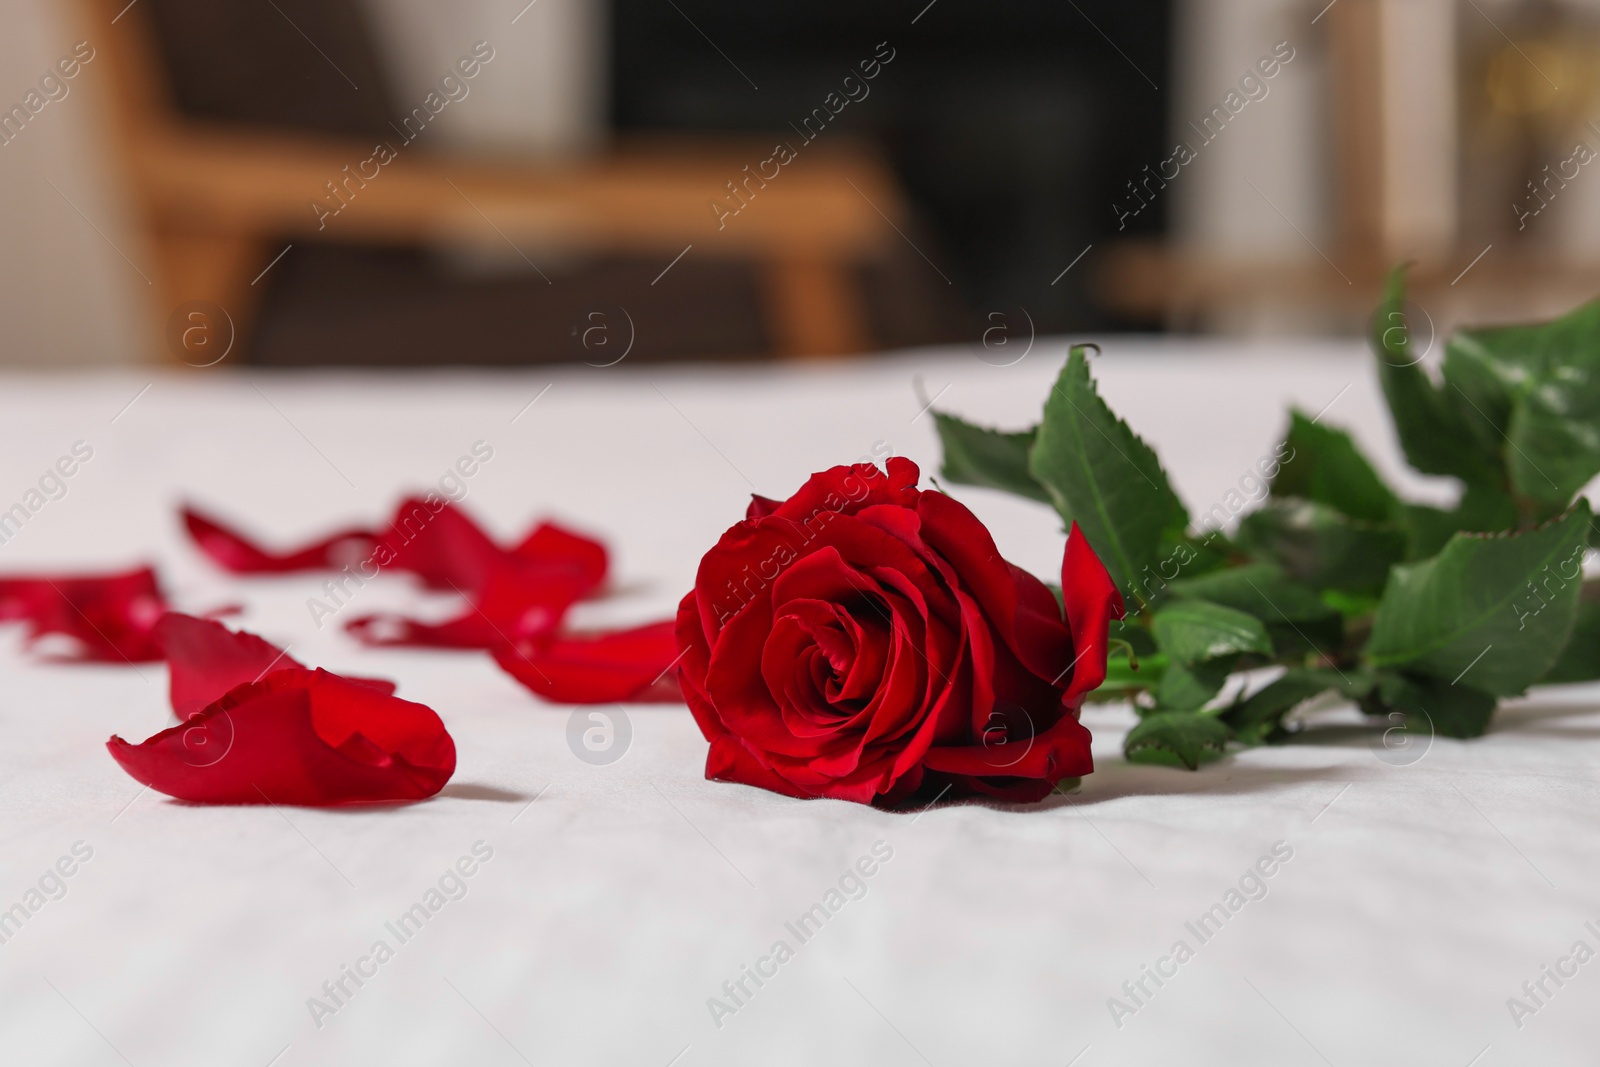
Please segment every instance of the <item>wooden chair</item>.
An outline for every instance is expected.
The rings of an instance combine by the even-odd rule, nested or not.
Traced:
[[[773,152],[770,142],[657,136],[621,139],[600,158],[545,165],[484,161],[428,153],[393,139],[398,157],[355,191],[337,217],[319,220],[311,201],[333,202],[327,182],[339,185],[375,148],[363,140],[256,130],[189,119],[176,110],[144,5],[123,0],[78,0],[83,32],[99,53],[84,73],[105,85],[115,152],[157,265],[152,312],[162,326],[178,305],[199,299],[219,304],[242,333],[259,291],[250,284],[287,242],[330,241],[383,245],[509,241],[524,251],[552,247],[660,257],[663,266],[691,245],[693,255],[751,260],[759,263],[771,336],[782,356],[827,356],[867,350],[871,344],[853,267],[884,253],[906,211],[898,184],[874,152],[841,138],[822,137],[756,192],[737,217],[718,220],[709,203]]]

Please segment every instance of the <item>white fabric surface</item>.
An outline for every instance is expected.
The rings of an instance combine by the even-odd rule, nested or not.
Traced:
[[[439,798],[381,811],[195,807],[139,790],[102,748],[113,731],[138,741],[168,723],[164,668],[42,666],[23,655],[14,629],[0,635],[0,908],[10,907],[79,840],[94,854],[0,951],[0,1064],[508,1064],[1237,1064],[1572,1064],[1594,1062],[1592,1017],[1600,997],[1600,963],[1588,962],[1518,1029],[1505,1002],[1581,939],[1600,950],[1593,821],[1600,728],[1595,688],[1544,691],[1504,709],[1481,741],[1438,740],[1408,767],[1376,758],[1377,730],[1347,708],[1316,713],[1337,725],[1314,742],[1242,751],[1197,773],[1123,764],[1126,708],[1089,708],[1099,768],[1077,795],[1026,808],[947,804],[915,817],[830,801],[803,802],[702,779],[705,744],[682,707],[631,708],[632,747],[612,766],[588,766],[568,750],[568,708],[540,704],[480,654],[365,651],[306,611],[319,578],[230,580],[182,540],[174,506],[187,497],[280,544],[385,514],[403,490],[430,485],[478,439],[495,455],[470,481],[466,506],[504,537],[549,514],[602,535],[613,545],[618,596],[580,610],[586,624],[662,617],[690,584],[700,553],[741,514],[750,490],[785,496],[812,470],[893,450],[936,472],[938,445],[911,381],[971,418],[1019,427],[1035,418],[1065,349],[1042,342],[1016,367],[992,368],[967,351],[917,352],[873,363],[728,370],[619,368],[404,376],[191,374],[150,377],[5,377],[0,388],[0,510],[81,438],[95,455],[0,554],[0,571],[158,563],[180,609],[246,604],[239,620],[315,666],[397,679],[401,695],[436,707],[457,740],[460,769]],[[1357,431],[1382,468],[1436,500],[1448,489],[1402,476],[1366,355],[1355,345],[1208,346],[1116,340],[1097,362],[1105,396],[1162,454],[1192,512],[1209,509],[1276,443],[1289,401]],[[494,856],[319,1029],[306,1002],[369,947],[480,839]],[[1046,507],[956,486],[1016,562],[1046,576],[1059,568],[1060,527]],[[894,857],[805,945],[785,929],[881,840]],[[1205,945],[1186,929],[1280,840],[1294,857]],[[719,1029],[706,1003],[782,938],[798,951]],[[1181,939],[1196,953],[1119,1028],[1106,1002]],[[448,614],[452,604],[387,576],[357,593],[351,614],[393,606]]]

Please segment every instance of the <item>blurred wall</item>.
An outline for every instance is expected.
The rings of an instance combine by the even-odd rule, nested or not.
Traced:
[[[1309,250],[1294,226],[1319,243],[1327,240],[1332,229],[1328,119],[1323,99],[1327,71],[1320,33],[1308,21],[1316,12],[1300,0],[1186,0],[1177,7],[1175,75],[1178,97],[1172,121],[1173,140],[1195,146],[1198,156],[1174,182],[1174,239],[1217,255],[1275,259],[1301,259]],[[1294,50],[1293,57],[1269,83],[1266,97],[1251,102],[1213,141],[1203,144],[1194,127],[1236,87],[1242,76],[1283,40]]]
[[[1501,246],[1518,246],[1538,256],[1571,263],[1600,263],[1600,167],[1588,163],[1520,228],[1513,204],[1522,210],[1537,204],[1526,184],[1544,180],[1543,168],[1562,169],[1579,142],[1600,155],[1600,0],[1566,0],[1540,8],[1526,0],[1472,0],[1478,7],[1463,6],[1458,13],[1464,44],[1497,51],[1512,47],[1527,66],[1514,62],[1508,66],[1537,91],[1553,82],[1556,87],[1546,109],[1526,120],[1534,133],[1511,145],[1492,139],[1485,145],[1483,104],[1465,109],[1469,128],[1464,147],[1479,154],[1465,165],[1494,173],[1489,182],[1499,195],[1484,206],[1493,216],[1465,229],[1477,245],[1491,239]],[[1528,29],[1529,16],[1549,16],[1564,12],[1566,26],[1553,30]],[[1477,71],[1468,91],[1487,97],[1483,72]],[[1505,41],[1505,32],[1519,40],[1515,46]],[[1486,161],[1485,152],[1500,158]],[[1479,128],[1469,130],[1475,117]]]
[[[14,138],[0,148],[0,364],[116,364],[139,360],[145,348],[137,341],[153,269],[150,256],[128,224],[126,209],[110,176],[95,97],[97,72],[93,59],[67,86],[67,96],[47,103]],[[80,41],[94,37],[77,24],[70,5],[48,0],[0,0],[0,111],[22,105],[28,93]]]
[[[563,156],[594,148],[605,136],[607,120],[608,3],[601,0],[477,0],[362,0],[390,68],[391,92],[407,109],[425,96],[476,41],[486,41],[495,51],[483,77],[472,82],[470,94],[439,128],[441,145],[514,155]]]
[[[1335,141],[1341,126],[1367,121],[1332,62],[1333,33],[1341,18],[1361,13],[1321,0],[1195,0],[1182,6],[1175,51],[1181,100],[1175,114],[1174,136],[1198,144],[1193,125],[1220,103],[1262,56],[1291,49],[1293,56],[1259,99],[1253,99],[1201,152],[1177,193],[1173,232],[1176,242],[1214,258],[1255,264],[1336,262],[1354,254],[1351,231],[1340,232],[1342,161]],[[1382,217],[1372,221],[1395,258],[1450,255],[1459,235],[1456,36],[1459,11],[1472,9],[1460,0],[1374,0],[1381,13],[1383,48],[1373,65],[1358,74],[1362,86],[1382,85],[1388,99],[1369,170],[1363,161],[1352,166],[1381,190]],[[1239,299],[1207,318],[1206,328],[1233,333],[1305,332],[1349,327],[1335,311],[1290,305],[1281,299]]]
[[[1517,250],[1554,264],[1600,264],[1600,171],[1588,167],[1519,233],[1513,207],[1546,165],[1556,167],[1582,142],[1600,154],[1600,0],[1381,0],[1385,44],[1378,72],[1391,91],[1382,136],[1383,233],[1394,244],[1393,259],[1429,256],[1466,265],[1492,242],[1500,255]],[[1332,81],[1328,30],[1341,12],[1322,0],[1190,0],[1178,7],[1174,73],[1179,95],[1172,125],[1174,139],[1196,140],[1191,124],[1217,105],[1255,60],[1283,40],[1295,48],[1295,58],[1271,84],[1269,96],[1250,103],[1173,183],[1173,238],[1180,244],[1218,257],[1258,262],[1316,262],[1319,251],[1338,261],[1335,117],[1351,103]],[[1556,94],[1547,114],[1527,121],[1540,130],[1537,146],[1484,139],[1482,111],[1488,106],[1484,72],[1470,63],[1474,50],[1506,51],[1517,81]],[[1205,324],[1223,332],[1304,332],[1320,326],[1300,308],[1262,303]],[[1565,15],[1569,27],[1542,41],[1528,24]],[[1479,196],[1487,170],[1494,170],[1493,195]],[[1529,306],[1521,314],[1554,313]]]

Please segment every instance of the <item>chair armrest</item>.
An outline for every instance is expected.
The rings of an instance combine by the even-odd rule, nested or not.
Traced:
[[[745,257],[781,246],[793,255],[826,259],[870,257],[894,236],[889,220],[904,218],[904,206],[893,177],[871,151],[851,142],[806,147],[765,182],[756,169],[773,157],[773,147],[759,142],[653,138],[622,142],[599,158],[563,162],[463,159],[406,147],[398,136],[384,148],[359,142],[254,133],[186,124],[132,145],[135,173],[148,204],[162,224],[381,242],[500,240],[496,230],[514,242],[658,252],[693,242],[707,254]],[[726,184],[737,181],[743,207]]]

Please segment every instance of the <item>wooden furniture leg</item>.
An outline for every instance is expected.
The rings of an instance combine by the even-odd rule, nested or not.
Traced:
[[[206,366],[227,356],[237,356],[260,294],[250,285],[254,275],[267,263],[262,242],[250,235],[215,230],[199,231],[158,226],[154,233],[159,270],[158,284],[162,301],[163,344],[168,357],[195,366]]]
[[[766,260],[762,265],[775,349],[784,356],[837,356],[867,351],[871,349],[859,283],[847,262],[809,257],[781,257]]]

